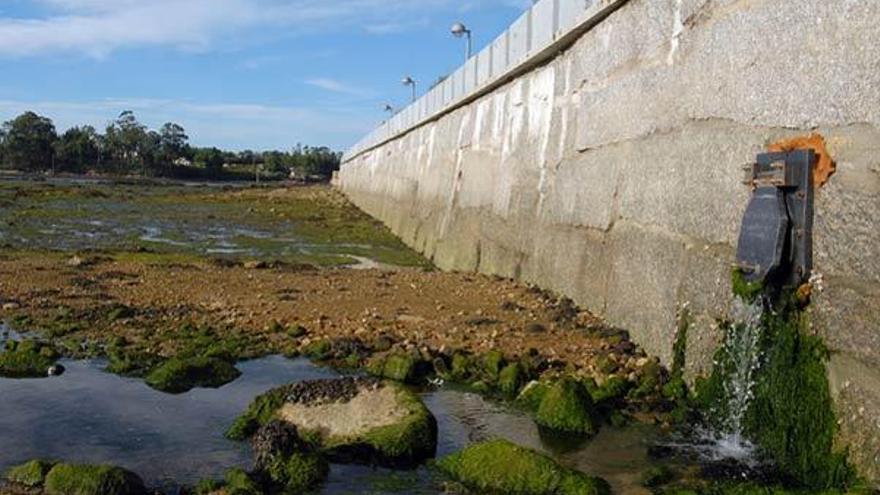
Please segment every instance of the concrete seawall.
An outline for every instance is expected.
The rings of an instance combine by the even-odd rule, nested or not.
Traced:
[[[473,97],[362,145],[347,154],[339,178],[340,187],[358,206],[388,224],[398,235],[445,270],[472,270],[517,278],[562,292],[616,325],[626,328],[645,349],[670,363],[678,316],[685,307],[694,320],[689,332],[687,359],[689,378],[706,373],[721,336],[717,323],[726,317],[732,296],[729,278],[740,220],[750,191],[741,184],[743,166],[777,139],[815,131],[824,135],[838,171],[817,194],[814,242],[818,290],[811,310],[813,325],[834,353],[828,369],[841,421],[842,435],[862,473],[880,485],[880,119],[880,1],[863,0],[629,0],[572,39],[559,38],[552,56],[538,59]]]

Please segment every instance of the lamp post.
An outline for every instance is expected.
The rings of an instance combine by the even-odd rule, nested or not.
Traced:
[[[466,36],[467,40],[466,57],[466,61],[470,59],[472,55],[472,33],[462,22],[457,22],[453,24],[450,30],[452,35],[459,38]]]
[[[415,102],[416,98],[416,86],[417,84],[415,80],[410,76],[405,76],[401,81],[403,85],[407,86],[411,86],[412,90],[412,101]]]

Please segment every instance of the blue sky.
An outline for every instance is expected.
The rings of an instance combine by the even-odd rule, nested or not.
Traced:
[[[382,120],[384,104],[404,105],[410,92],[399,80],[409,73],[420,82],[420,90],[463,63],[465,42],[448,34],[451,23],[461,20],[473,30],[477,50],[502,32],[532,2],[523,0],[0,0],[0,121],[5,121],[28,109],[52,118],[60,131],[77,124],[91,124],[101,129],[122,110],[133,110],[141,121],[154,128],[170,120],[185,126],[194,144],[235,149],[287,149],[299,142],[344,150]]]

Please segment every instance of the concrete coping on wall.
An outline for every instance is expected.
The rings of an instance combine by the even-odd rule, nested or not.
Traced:
[[[585,34],[603,21],[630,0],[599,0],[594,2],[584,0],[588,6],[572,26],[566,31],[555,32],[558,27],[557,16],[559,12],[561,0],[541,0],[513,24],[528,22],[529,45],[533,36],[533,11],[540,11],[552,4],[554,13],[552,42],[528,55],[522,61],[512,64],[499,74],[484,79],[479,76],[479,58],[489,56],[491,69],[492,52],[499,40],[504,39],[509,43],[511,30],[506,31],[498,39],[468,61],[448,77],[445,83],[452,86],[456,83],[460,72],[464,72],[462,79],[467,78],[467,67],[473,65],[475,89],[450,102],[438,110],[422,118],[416,118],[402,126],[400,130],[370,142],[372,135],[389,126],[388,120],[344,154],[342,161],[343,165],[412,131],[429,123],[436,121],[460,108],[464,107],[533,70],[546,64],[572,45]],[[439,95],[432,95],[430,91],[400,112],[404,118],[421,106],[425,106],[429,97],[438,97],[442,101],[445,96],[443,89],[433,88],[439,90]],[[510,47],[505,49],[509,57]]]

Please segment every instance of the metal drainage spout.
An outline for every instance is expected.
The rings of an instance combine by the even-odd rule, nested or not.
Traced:
[[[745,212],[741,226],[737,250],[736,263],[747,282],[758,282],[777,287],[796,287],[809,280],[812,268],[812,237],[814,201],[813,169],[817,162],[817,156],[811,149],[786,152],[758,154],[756,162],[745,167],[746,177],[745,183],[753,188],[753,193]]]

